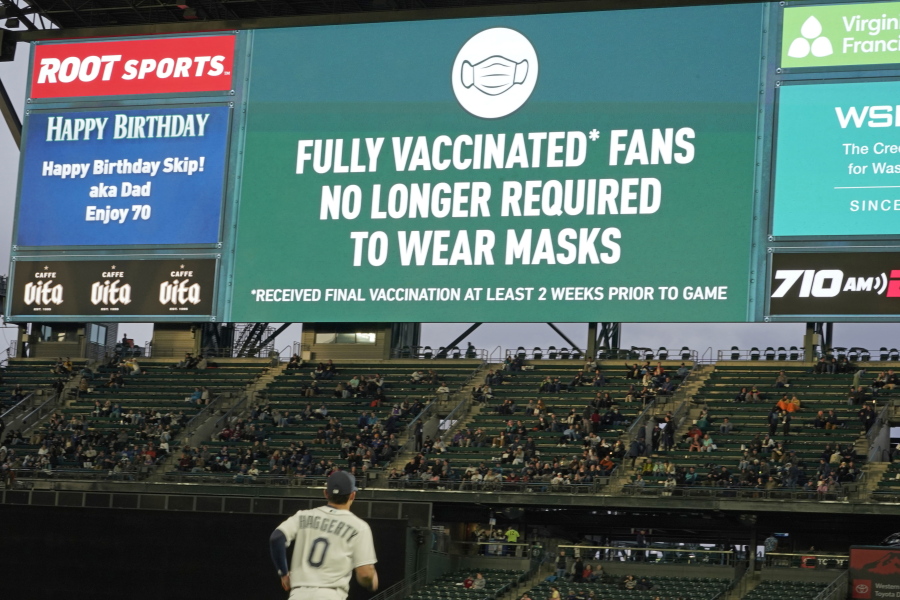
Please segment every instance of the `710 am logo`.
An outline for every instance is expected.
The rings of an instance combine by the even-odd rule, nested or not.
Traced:
[[[900,298],[900,270],[892,270],[889,278],[884,272],[877,276],[863,277],[845,277],[844,272],[836,269],[820,270],[785,270],[780,269],[775,272],[774,279],[782,281],[781,285],[772,293],[771,298],[783,298],[800,281],[798,298],[832,298],[843,292],[874,292],[880,295],[884,294],[890,298]]]

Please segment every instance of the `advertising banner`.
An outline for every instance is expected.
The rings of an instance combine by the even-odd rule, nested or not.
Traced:
[[[900,126],[900,106],[895,102],[900,90],[900,81],[781,86],[779,93],[773,222],[772,234],[776,236],[821,236],[900,235],[900,141],[892,136],[893,128]]]
[[[48,246],[109,246],[187,244],[213,244],[219,241],[220,221],[224,193],[230,108],[226,106],[199,105],[177,108],[152,108],[85,111],[30,111],[24,144],[15,245],[27,247]]]
[[[224,91],[232,90],[235,35],[206,36],[62,43],[42,43],[35,46],[29,98],[36,99],[152,94],[156,95]]]
[[[11,316],[28,317],[36,319],[59,316],[101,316],[105,317],[138,316],[210,316],[213,311],[217,260],[190,258],[184,259],[41,261],[16,261],[11,288]]]
[[[878,2],[786,7],[783,12],[781,67],[788,68],[875,65],[900,63],[900,2]]]
[[[856,252],[833,253],[774,253],[772,263],[772,279],[770,283],[770,315],[900,315],[900,252]]]
[[[858,600],[894,599],[900,597],[900,548],[882,547],[850,547],[850,584],[851,598]]]
[[[761,5],[718,6],[254,31],[231,321],[470,321],[474,315],[484,321],[747,321],[760,50]],[[281,261],[263,250],[277,247]]]

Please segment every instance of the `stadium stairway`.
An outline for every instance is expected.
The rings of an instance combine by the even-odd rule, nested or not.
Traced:
[[[276,366],[270,368],[260,377],[246,386],[245,390],[248,395],[247,402],[247,406],[252,406],[259,397],[260,393],[267,389],[268,385],[273,382],[280,375],[284,374],[288,363],[279,362]],[[315,369],[315,364],[309,363],[303,363],[303,370],[311,370]],[[225,409],[230,408],[230,406],[226,406]]]
[[[471,401],[471,388],[483,380],[490,370],[502,367],[502,365],[484,364],[477,370],[460,386],[460,390],[450,394],[448,400],[443,402],[446,408],[444,412],[448,412],[465,398],[467,403],[463,408],[462,415],[458,416],[456,424],[441,436],[447,442],[452,439],[457,431],[466,427],[481,411],[481,406]],[[379,485],[386,483],[387,474],[393,467],[401,471],[407,463],[416,456],[417,452],[411,450],[399,453],[393,462],[385,469],[383,473],[379,473]],[[406,427],[397,438],[401,448],[405,447],[413,431]]]
[[[462,400],[468,399],[462,410],[462,414],[457,416],[456,424],[441,435],[445,441],[449,442],[458,430],[463,428],[480,413],[480,406],[472,402],[470,393],[464,386],[462,391],[451,393],[446,401],[442,402],[443,409],[440,414],[446,414]],[[413,449],[399,452],[395,459],[384,469],[377,473],[376,479],[373,485],[386,488],[388,475],[391,469],[403,470],[407,463],[419,453]],[[405,427],[397,438],[401,448],[405,448],[412,434],[411,428]]]
[[[668,403],[654,407],[650,414],[661,419],[670,411],[674,415],[684,414],[681,425],[676,431],[676,441],[680,435],[685,433],[700,413],[700,407],[692,403],[693,398],[704,385],[715,369],[715,365],[698,365],[685,379]],[[624,460],[622,467],[610,483],[607,489],[611,494],[621,493],[623,487],[633,480],[633,476],[640,472],[643,464],[649,457],[641,457],[636,461],[634,469],[630,467],[628,460]],[[626,447],[630,447],[632,436],[622,436]],[[655,448],[652,455],[657,455]]]
[[[725,595],[722,600],[740,600],[750,593],[754,589],[759,586],[762,580],[761,574],[757,571],[747,570],[743,575]]]
[[[547,577],[556,571],[552,563],[542,563],[529,578],[519,584],[500,596],[497,600],[518,600],[523,595],[524,591],[532,589],[539,585]]]

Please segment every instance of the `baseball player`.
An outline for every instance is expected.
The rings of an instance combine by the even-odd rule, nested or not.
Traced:
[[[301,510],[281,523],[270,536],[271,555],[284,589],[289,592],[291,600],[347,600],[351,571],[355,571],[357,582],[372,593],[378,589],[378,577],[375,569],[376,557],[371,530],[368,524],[349,511],[357,490],[354,477],[346,471],[337,471],[328,476],[325,492],[328,505],[308,510]],[[290,569],[288,569],[286,550],[290,543],[294,544]]]

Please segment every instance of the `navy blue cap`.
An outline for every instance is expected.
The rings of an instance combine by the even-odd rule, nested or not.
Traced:
[[[358,490],[357,489],[355,477],[346,471],[335,471],[327,478],[326,489],[328,495],[348,495]]]

